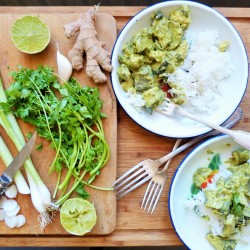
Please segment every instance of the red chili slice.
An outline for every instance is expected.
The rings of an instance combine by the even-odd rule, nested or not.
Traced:
[[[210,176],[209,175],[206,181],[202,183],[200,187],[202,188],[200,189],[205,189],[209,183],[212,183],[212,180],[214,176],[218,171],[216,170],[214,171],[213,172]]]
[[[171,88],[170,87],[167,83],[165,83],[161,85],[161,89],[165,92],[167,97],[170,98],[171,98],[171,94],[168,92]]]

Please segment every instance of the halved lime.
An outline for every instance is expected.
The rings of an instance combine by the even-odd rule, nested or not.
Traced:
[[[28,15],[16,20],[11,29],[11,38],[16,47],[21,51],[30,54],[34,54],[43,51],[49,43],[50,41],[50,31],[47,25],[38,17],[34,16],[30,16]]]
[[[81,198],[73,198],[66,201],[65,202],[62,206],[60,210],[60,220],[61,224],[67,232],[68,232],[74,235],[78,235],[82,236],[88,232],[93,228],[96,223],[96,221],[97,217],[95,208],[93,204],[88,201]]]

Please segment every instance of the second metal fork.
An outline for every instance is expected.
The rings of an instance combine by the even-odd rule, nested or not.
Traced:
[[[213,129],[212,131],[194,138],[189,141],[178,148],[174,151],[161,158],[156,160],[148,159],[141,162],[133,167],[122,175],[112,186],[114,187],[114,191],[116,191],[117,199],[121,198],[144,183],[152,178],[158,171],[159,167],[173,157],[186,149],[197,142],[209,136],[213,136],[219,134],[219,132]],[[242,111],[239,107],[236,110],[228,120],[221,125],[229,128],[233,126],[241,119],[242,115]]]
[[[148,213],[151,212],[151,215],[153,213],[155,208],[162,193],[164,187],[166,183],[167,177],[166,173],[172,159],[171,157],[166,163],[163,169],[157,172],[153,177],[149,183],[145,193],[143,199],[141,206],[141,207],[145,211],[148,205],[148,209],[147,211]],[[177,139],[172,150],[173,151],[177,149],[180,144],[182,140],[181,139]]]

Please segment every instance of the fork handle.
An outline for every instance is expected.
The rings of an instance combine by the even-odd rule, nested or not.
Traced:
[[[166,172],[171,162],[172,158],[170,158],[166,163],[162,170],[159,171],[159,173],[162,173]],[[182,141],[182,139],[177,139],[173,147],[172,152],[174,152],[178,147],[181,143]]]
[[[198,118],[187,112],[178,106],[177,105],[177,109],[180,114],[196,121],[208,126],[229,136],[236,142],[247,149],[250,150],[250,133],[245,131],[236,130],[232,130],[225,128],[203,120],[203,119]]]
[[[166,155],[159,159],[157,160],[162,164],[164,163],[173,157],[177,155],[186,149],[193,145],[197,142],[209,136],[208,132],[207,134],[202,135],[194,138],[184,144],[175,150]]]
[[[232,137],[233,137],[233,135],[230,130],[221,126],[219,126],[215,124],[209,122],[195,116],[187,112],[183,109],[178,106],[176,106],[177,109],[179,114],[195,121],[203,124],[220,132],[224,134],[226,134]]]

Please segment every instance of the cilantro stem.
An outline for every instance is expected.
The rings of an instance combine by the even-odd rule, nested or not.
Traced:
[[[60,138],[59,143],[59,145],[57,146],[53,136],[50,128],[47,114],[45,110],[45,108],[39,95],[35,90],[35,92],[37,97],[41,104],[42,110],[43,110],[47,125],[48,130],[52,141],[56,150],[56,155],[52,164],[51,165],[50,169],[52,169],[53,169],[53,167],[58,157],[60,149],[61,143],[61,131],[60,124],[58,121],[57,123],[59,131]],[[51,170],[49,172],[50,174]]]
[[[60,184],[62,170],[60,170],[58,174],[58,176],[56,186],[52,197],[55,198],[58,190],[59,182]]]
[[[74,168],[77,161],[77,160],[79,153],[79,148],[77,144],[78,143],[74,143],[74,148],[73,152],[71,156],[71,162],[69,167],[68,170],[66,177],[65,177],[63,182],[59,185],[59,189],[63,189],[68,184]]]
[[[60,204],[64,203],[65,200],[69,198],[69,197],[78,185],[82,179],[83,179],[86,174],[86,170],[85,172],[84,170],[81,176],[78,180],[75,180],[74,184],[71,188],[65,195],[61,196],[59,200],[55,203],[58,205],[62,205]]]
[[[104,146],[104,151],[98,165],[90,172],[90,175],[94,175],[102,166],[104,166],[108,160],[110,156],[110,151],[107,143],[103,135],[103,133],[100,133],[95,131],[91,128],[88,125],[87,128],[89,130],[99,138],[103,141],[105,148]],[[102,132],[102,129],[101,130]]]

